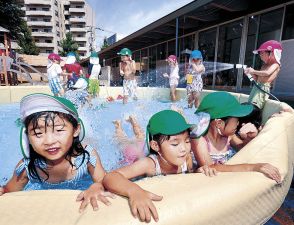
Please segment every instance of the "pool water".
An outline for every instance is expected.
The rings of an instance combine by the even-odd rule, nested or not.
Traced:
[[[122,166],[123,156],[117,143],[113,137],[115,129],[112,121],[120,119],[122,122],[122,126],[126,133],[131,138],[134,136],[132,128],[129,122],[125,120],[131,115],[135,115],[144,132],[145,131],[148,120],[155,113],[164,109],[170,109],[172,105],[183,109],[184,113],[189,121],[192,117],[195,110],[185,108],[187,104],[185,99],[173,104],[167,101],[163,102],[155,100],[141,100],[130,102],[124,106],[121,100],[110,102],[100,99],[94,99],[92,108],[86,107],[79,109],[79,114],[83,121],[86,129],[86,137],[84,142],[93,146],[97,151],[100,157],[102,163],[106,171],[109,171]],[[16,165],[22,157],[21,151],[19,145],[19,126],[16,119],[19,118],[19,103],[14,104],[0,105],[0,147],[0,163],[1,167],[0,174],[0,185],[4,185],[12,175]]]

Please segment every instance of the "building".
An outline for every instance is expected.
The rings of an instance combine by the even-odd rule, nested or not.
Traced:
[[[36,44],[40,49],[40,54],[47,54],[53,52],[58,52],[60,49],[59,45],[61,40],[64,39],[66,32],[72,32],[74,38],[79,45],[78,51],[81,56],[85,56],[89,54],[90,41],[89,40],[90,35],[88,31],[88,27],[95,26],[94,13],[90,6],[83,0],[17,0],[21,4],[21,8],[25,13],[25,19],[32,32],[32,36],[34,37]]]
[[[263,42],[272,39],[281,41],[283,46],[282,61],[282,69],[273,86],[272,92],[279,96],[294,96],[293,86],[294,82],[292,60],[294,56],[294,1],[280,0],[263,1],[247,0],[196,0],[139,30],[99,52],[101,61],[105,60],[106,65],[111,66],[113,73],[113,79],[119,79],[117,67],[120,59],[116,53],[123,47],[129,47],[133,52],[133,57],[137,63],[137,67],[141,80],[141,85],[153,86],[160,83],[162,70],[166,69],[165,59],[171,54],[176,54],[183,65],[189,56],[184,53],[189,50],[198,49],[202,51],[205,60],[213,70],[204,77],[205,88],[247,93],[251,90],[250,81],[243,74],[243,70],[233,67],[237,63],[259,68],[261,61],[251,52]],[[218,70],[219,63],[228,63],[220,66],[229,66],[227,70]],[[182,68],[180,76],[184,77],[184,69]]]

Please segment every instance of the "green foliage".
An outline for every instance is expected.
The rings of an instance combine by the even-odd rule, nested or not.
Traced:
[[[20,9],[20,7],[15,0],[0,0],[0,26],[4,27],[10,31],[10,35],[12,38],[17,40],[18,44],[21,48],[20,53],[32,55],[37,55],[39,54],[39,50],[37,46],[35,44],[34,40],[31,35],[31,32],[26,23],[22,18],[24,16],[24,12]]]
[[[103,45],[101,46],[101,50],[102,50],[108,47],[110,45],[107,43],[107,39],[108,38],[104,37]]]
[[[24,15],[24,13],[16,2],[16,0],[0,0],[0,26],[1,26],[9,30],[12,37],[12,38],[17,39],[20,37],[21,29],[20,24],[22,24],[24,20],[22,18]]]
[[[60,45],[60,46],[62,49],[62,51],[60,53],[61,56],[65,56],[70,52],[74,52],[76,55],[77,60],[79,61],[78,47],[79,47],[76,41],[74,40],[71,32],[67,32],[66,35],[65,39],[61,40]]]
[[[21,34],[17,41],[19,46],[22,48],[17,52],[24,54],[31,55],[38,55],[40,51],[38,47],[37,47],[33,38],[31,34],[31,30],[30,29],[27,25],[25,21],[23,21],[20,25]]]

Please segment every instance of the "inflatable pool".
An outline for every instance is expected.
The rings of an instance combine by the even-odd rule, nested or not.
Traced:
[[[272,118],[269,117],[283,108],[293,109],[286,104],[270,100],[266,104],[263,115],[265,125],[260,134],[233,157],[228,163],[232,164],[241,163],[255,163],[259,162],[270,163],[277,167],[282,175],[282,184],[277,184],[260,173],[251,172],[235,173],[220,173],[215,177],[207,177],[202,174],[190,174],[162,176],[144,179],[136,182],[143,188],[163,196],[163,201],[155,202],[159,215],[159,223],[153,221],[149,224],[186,224],[210,224],[244,224],[248,225],[264,224],[280,207],[289,189],[293,174],[294,141],[293,137],[294,129],[294,113],[286,112]],[[133,218],[130,212],[127,199],[118,196],[112,200],[112,206],[99,205],[99,210],[94,212],[89,206],[83,214],[78,213],[79,203],[75,202],[76,196],[81,191],[66,190],[52,191],[33,191],[9,193],[0,197],[0,209],[1,213],[0,224],[14,225],[51,224],[70,225],[75,224],[79,225],[100,224],[104,225],[131,224],[142,224],[139,220]],[[159,98],[165,101],[169,95],[169,89],[140,88],[140,98]],[[116,96],[122,92],[121,88],[110,88],[101,90],[103,96]],[[247,96],[242,94],[233,94],[241,102],[246,101]],[[179,90],[179,96],[185,96],[185,90]],[[203,96],[210,92],[204,91]]]

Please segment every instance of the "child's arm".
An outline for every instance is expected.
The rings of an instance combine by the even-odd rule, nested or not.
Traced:
[[[19,176],[18,176],[15,171],[12,177],[8,182],[7,184],[0,188],[0,196],[6,193],[10,192],[14,192],[23,190],[23,189],[28,182],[29,181],[27,175],[25,168]],[[17,166],[19,166],[22,162],[23,161],[20,161]]]
[[[134,60],[130,59],[131,69],[132,73],[135,74],[136,72],[136,64]]]
[[[121,77],[122,76],[124,76],[124,71],[122,69],[122,65],[120,61],[119,65],[119,69]]]
[[[203,137],[201,137],[197,139],[191,139],[191,147],[198,165],[199,165],[199,167],[196,171],[204,174],[207,176],[213,176],[217,175],[217,170],[208,166],[214,163],[213,162],[209,154],[206,141],[205,140]]]
[[[238,164],[234,165],[214,164],[209,166],[213,168],[214,168],[218,171],[225,172],[258,172],[262,173],[269,178],[274,180],[278,183],[281,183],[281,176],[278,169],[272,165],[268,163],[257,163],[255,164]]]
[[[158,221],[158,214],[156,209],[152,201],[159,201],[163,198],[150,192],[144,190],[136,184],[128,180],[129,179],[148,174],[153,176],[155,172],[155,166],[153,160],[147,157],[135,162],[131,165],[124,167],[105,175],[103,182],[104,186],[109,190],[120,195],[124,196],[129,198],[129,202],[132,214],[135,218],[139,217],[141,221],[151,222],[151,215],[155,221]]]
[[[238,133],[241,136],[239,137],[236,135],[231,136],[230,145],[236,149],[240,149],[243,147],[258,135],[258,130],[255,126],[254,124],[250,123],[245,123],[247,124],[243,124]]]
[[[113,194],[109,192],[105,192],[102,182],[103,179],[105,174],[105,171],[102,165],[99,157],[95,149],[89,154],[93,154],[96,159],[96,164],[94,168],[92,165],[88,165],[88,170],[92,178],[94,183],[86,190],[80,193],[77,198],[76,200],[81,202],[80,208],[79,210],[80,212],[84,211],[88,204],[91,203],[94,211],[98,210],[98,208],[97,199],[103,202],[104,204],[109,205],[111,204],[106,197],[109,197],[114,198]]]
[[[193,70],[197,72],[198,73],[203,73],[205,70],[205,66],[204,68],[203,64],[200,64],[198,65],[194,63],[192,63],[192,66]]]
[[[276,63],[272,64],[271,66],[264,70],[259,70],[259,71],[254,69],[250,67],[244,70],[245,74],[249,74],[253,75],[267,77],[265,76],[270,76],[276,72],[280,67],[280,65]],[[275,76],[276,78],[277,74],[277,72]]]

